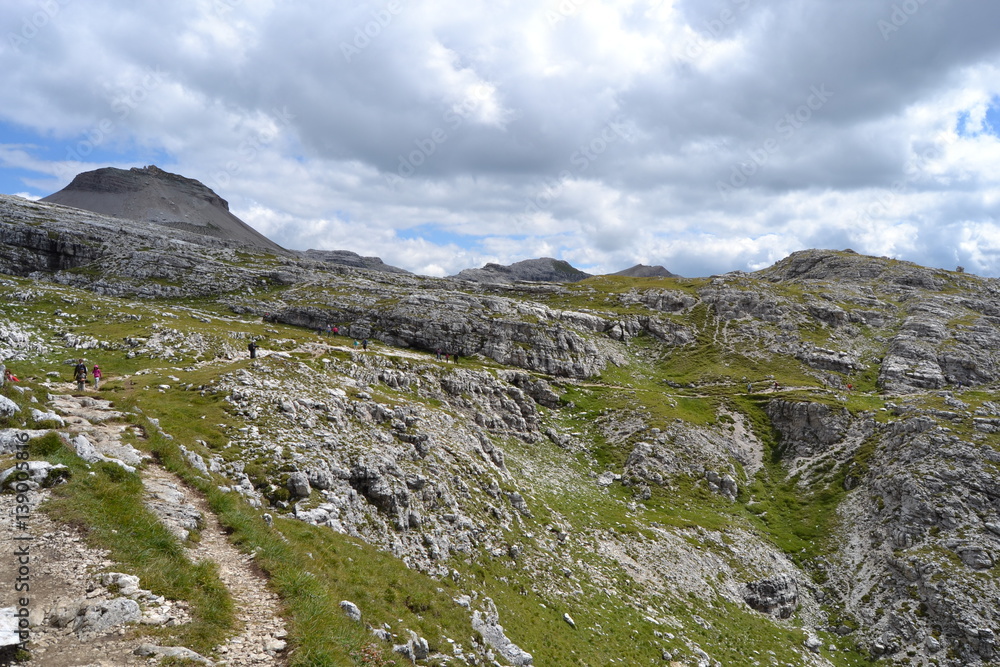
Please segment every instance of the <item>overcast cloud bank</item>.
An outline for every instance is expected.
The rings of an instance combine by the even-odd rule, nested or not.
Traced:
[[[804,0],[460,2],[406,1],[335,3],[306,0],[199,0],[125,4],[102,0],[11,0],[0,5],[0,150],[0,191],[41,197],[65,186],[80,170],[152,164],[202,181],[230,202],[234,213],[286,248],[348,249],[424,275],[448,275],[465,268],[545,256],[561,258],[590,273],[613,272],[641,262],[688,276],[766,267],[793,251],[809,247],[843,248],[993,276],[1000,275],[998,162],[1000,147],[1000,4],[933,0],[808,2]]]

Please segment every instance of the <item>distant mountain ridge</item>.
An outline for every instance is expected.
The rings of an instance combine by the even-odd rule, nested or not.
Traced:
[[[575,268],[567,262],[547,257],[516,262],[507,266],[494,263],[489,263],[478,269],[465,269],[450,278],[482,283],[507,284],[520,281],[567,283],[579,282],[594,275]],[[677,275],[660,266],[647,266],[639,264],[628,269],[610,275],[630,277],[669,277]]]
[[[107,167],[80,173],[62,190],[45,197],[41,201],[80,209],[103,215],[156,225],[255,247],[271,252],[360,269],[402,274],[411,274],[404,269],[386,264],[380,257],[365,257],[348,250],[287,250],[262,234],[230,212],[228,202],[200,181],[166,171],[154,165],[126,169]],[[523,282],[574,283],[594,276],[562,260],[544,257],[520,261],[509,265],[490,263],[480,268],[464,269],[451,278],[480,283],[507,284]],[[663,267],[638,265],[610,275],[629,277],[670,277],[675,275]]]

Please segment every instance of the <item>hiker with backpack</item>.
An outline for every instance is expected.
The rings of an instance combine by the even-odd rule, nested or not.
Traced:
[[[84,391],[88,376],[88,370],[82,358],[80,357],[74,371],[74,378],[77,383],[77,391]]]

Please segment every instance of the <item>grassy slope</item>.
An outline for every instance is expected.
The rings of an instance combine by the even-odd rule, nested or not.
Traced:
[[[278,521],[272,529],[232,494],[223,494],[192,477],[175,444],[191,447],[199,439],[218,447],[227,439],[219,425],[234,421],[218,400],[178,388],[168,377],[196,359],[181,352],[169,361],[139,357],[129,359],[119,350],[86,351],[87,360],[100,362],[111,379],[102,392],[126,408],[137,407],[176,437],[174,441],[154,438],[145,446],[207,494],[211,504],[240,546],[255,553],[289,607],[296,664],[378,664],[367,647],[370,637],[343,619],[336,606],[340,599],[355,599],[371,616],[368,622],[418,630],[440,649],[445,635],[467,644],[471,635],[467,614],[451,602],[451,584],[416,573],[358,541],[301,523]],[[704,313],[697,342],[683,350],[660,350],[653,341],[633,340],[634,365],[608,371],[596,388],[573,388],[568,397],[577,407],[562,410],[564,421],[585,430],[592,414],[642,409],[653,427],[676,419],[711,424],[722,404],[748,413],[758,426],[765,442],[773,445],[758,402],[741,396],[740,378],[772,375],[786,386],[807,386],[816,382],[785,360],[765,363],[722,355],[711,340]],[[760,519],[761,509],[723,503],[696,484],[679,484],[672,494],[654,493],[640,519],[622,512],[625,496],[610,504],[591,494],[554,489],[544,497],[544,506],[581,526],[638,529],[649,520],[676,527],[748,527],[770,537],[791,554],[818,544],[838,499],[826,491],[801,497],[778,463],[772,460],[747,491],[766,506],[767,520]],[[513,638],[536,654],[536,664],[601,664],[615,656],[637,665],[658,661],[660,650],[650,642],[632,642],[632,629],[647,637],[655,630],[637,609],[621,604],[610,605],[599,589],[590,589],[572,606],[579,626],[600,623],[605,635],[582,638],[562,621],[564,600],[524,592],[532,586],[515,563],[484,558],[475,564],[458,566],[498,602],[502,621]],[[71,290],[45,288],[51,295],[16,307],[13,316],[44,324],[55,308],[78,316],[61,318],[60,328],[113,342],[150,335],[151,320],[213,339],[220,350],[227,345],[242,349],[242,342],[229,337],[235,331],[290,340],[310,340],[315,334],[285,327],[229,320],[205,322],[178,309],[176,318],[163,319],[164,305],[140,303],[126,310],[119,303]],[[794,660],[787,647],[800,644],[801,637],[748,611],[712,601],[679,601],[675,613],[707,651],[728,662],[755,650],[774,650],[783,660]],[[69,368],[61,363],[68,353],[59,351],[30,362],[10,364],[18,372],[29,375],[55,369],[68,380]],[[628,452],[612,447],[595,434],[593,454],[600,466],[619,466]],[[245,363],[235,361],[184,375],[184,383],[197,386]],[[135,481],[102,479],[103,488],[92,485],[78,491],[90,502],[98,502],[116,483],[126,491]],[[520,452],[520,456],[551,457],[585,475],[590,464],[565,460],[564,452],[550,449],[544,452]],[[65,517],[90,525],[94,539],[111,541],[95,520],[69,514]],[[701,383],[698,389],[665,392],[668,383]],[[203,648],[216,634],[183,640]],[[836,664],[859,664],[847,653],[832,658]],[[690,621],[694,613],[709,621],[710,631]],[[194,599],[199,588],[194,584],[178,596]],[[120,311],[141,314],[141,321],[116,317]],[[625,281],[613,280],[608,295],[625,288]],[[163,544],[156,549],[167,555],[177,548]],[[119,376],[149,370],[122,383]],[[154,389],[158,384],[172,385],[164,394]],[[579,559],[593,559],[593,554],[577,553]],[[532,529],[542,530],[543,514]],[[604,297],[587,295],[587,303]]]

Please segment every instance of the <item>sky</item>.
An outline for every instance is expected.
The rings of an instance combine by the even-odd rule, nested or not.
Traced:
[[[609,273],[640,264],[659,265],[685,277],[764,268],[800,249],[845,249],[995,277],[1000,271],[1000,3],[986,0],[404,0],[345,2],[338,0],[2,0],[0,15],[0,193],[36,198],[62,189],[77,173],[107,166],[126,168],[151,164],[201,181],[229,202],[233,213],[284,247],[350,250],[423,275],[450,276],[465,268],[542,257],[560,258],[590,273]]]

